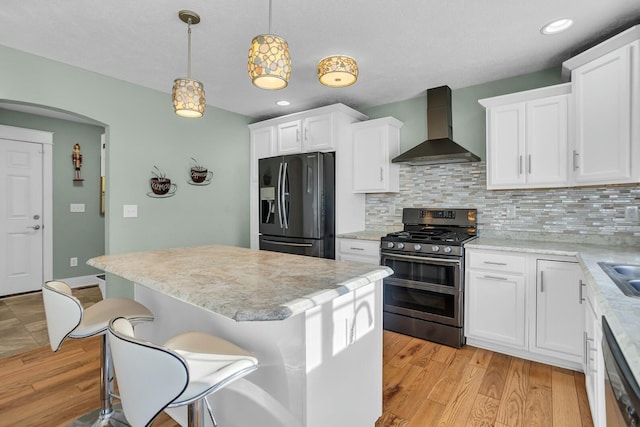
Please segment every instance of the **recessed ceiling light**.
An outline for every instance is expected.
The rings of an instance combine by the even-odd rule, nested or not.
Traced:
[[[276,102],[276,105],[281,106],[289,106],[290,104],[290,102],[285,100],[281,100]]]
[[[564,31],[571,27],[573,23],[572,19],[565,18],[563,19],[559,19],[554,21],[547,24],[540,29],[541,33],[547,35],[551,35],[559,33]]]

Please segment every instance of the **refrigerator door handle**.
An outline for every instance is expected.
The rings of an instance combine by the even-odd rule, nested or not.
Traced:
[[[285,199],[286,189],[288,177],[288,162],[283,163],[282,184],[281,200],[282,212],[283,220],[285,229],[288,229],[288,224],[289,212],[287,211],[287,207]]]
[[[282,196],[282,180],[283,164],[281,161],[279,168],[278,180],[277,187],[277,196],[276,194],[277,201],[279,218],[280,224],[280,228],[284,228],[282,206],[283,206],[282,201],[283,197]]]
[[[301,247],[311,247],[314,246],[310,243],[303,243],[283,242],[265,239],[263,239],[263,242],[271,244],[284,246]]]

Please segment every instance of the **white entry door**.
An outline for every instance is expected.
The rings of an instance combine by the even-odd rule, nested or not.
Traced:
[[[0,243],[0,296],[37,290],[41,288],[44,278],[44,270],[43,249],[44,245],[43,196],[43,165],[44,151],[43,144],[5,139],[0,138],[0,235],[3,239]]]

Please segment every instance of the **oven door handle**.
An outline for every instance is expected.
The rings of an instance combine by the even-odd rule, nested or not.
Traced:
[[[435,263],[450,265],[455,265],[460,266],[461,263],[460,260],[450,260],[446,259],[425,257],[395,254],[384,254],[383,252],[382,256],[391,259],[395,258],[406,259],[417,261]]]

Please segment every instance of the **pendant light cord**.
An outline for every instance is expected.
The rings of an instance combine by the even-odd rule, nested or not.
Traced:
[[[271,31],[272,10],[272,0],[269,0],[269,7],[268,30],[268,34],[272,34]]]
[[[188,18],[188,55],[187,74],[187,78],[191,80],[191,25],[192,21],[191,18]]]

